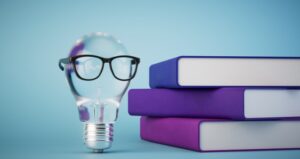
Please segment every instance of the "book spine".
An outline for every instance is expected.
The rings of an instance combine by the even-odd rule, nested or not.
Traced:
[[[192,150],[199,151],[200,151],[199,142],[199,119],[192,119],[184,118],[186,119],[166,118],[157,118],[141,117],[140,122],[140,134],[142,139],[158,143],[163,144],[179,147]]]
[[[223,118],[241,120],[245,120],[244,111],[244,89],[240,88],[221,88],[219,89],[206,89],[198,90],[184,89],[180,90],[172,89],[135,89],[129,90],[128,97],[128,110],[130,115],[150,116],[163,117],[189,117],[212,118]]]
[[[151,88],[157,88],[164,87],[171,88],[175,88],[179,87],[178,84],[178,74],[177,70],[178,66],[178,58],[174,58],[172,59],[155,64],[154,64],[150,66],[149,75],[149,83]]]

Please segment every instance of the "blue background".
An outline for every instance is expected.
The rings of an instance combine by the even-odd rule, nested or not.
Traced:
[[[139,118],[127,115],[127,93],[123,99],[118,121],[116,125],[115,139],[113,147],[106,154],[94,154],[89,152],[82,143],[82,125],[79,121],[74,99],[69,89],[63,73],[58,68],[58,59],[67,56],[75,41],[83,35],[93,32],[100,31],[110,33],[122,41],[132,54],[140,57],[142,61],[137,75],[131,84],[130,88],[148,88],[148,65],[180,55],[265,56],[300,56],[300,1],[275,0],[223,1],[193,1],[189,0],[181,1],[119,1],[111,0],[101,1],[97,0],[31,1],[19,1],[7,0],[0,2],[0,100],[1,104],[0,119],[0,158],[92,158],[203,158],[300,158],[300,150],[279,151],[235,152],[201,153],[142,141],[139,137]]]

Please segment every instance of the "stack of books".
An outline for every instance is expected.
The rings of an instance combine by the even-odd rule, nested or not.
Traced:
[[[150,67],[150,85],[151,89],[133,89],[129,91],[128,107],[129,105],[129,114],[134,115],[142,116],[140,122],[140,134],[142,139],[158,143],[199,151],[225,151],[248,150],[293,149],[300,149],[300,58],[284,57],[214,57],[192,56],[181,56],[155,64]]]

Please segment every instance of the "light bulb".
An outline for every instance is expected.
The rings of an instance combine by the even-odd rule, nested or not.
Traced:
[[[124,80],[135,75],[139,61],[135,61],[129,56],[123,56],[128,54],[126,49],[121,42],[110,35],[106,33],[94,33],[83,37],[77,41],[75,45],[72,49],[67,60],[65,74],[72,93],[75,97],[80,119],[84,124],[84,128],[83,139],[86,146],[96,152],[100,152],[111,147],[113,139],[113,128],[118,116],[118,112],[121,100],[129,85],[130,80]],[[111,61],[107,60],[112,57],[119,57]],[[84,56],[77,59],[70,59],[82,55]],[[94,55],[96,57],[87,56],[85,55]],[[100,57],[103,58],[102,65]],[[97,77],[100,72],[101,74]]]

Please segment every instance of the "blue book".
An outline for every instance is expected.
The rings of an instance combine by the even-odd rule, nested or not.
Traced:
[[[150,70],[150,88],[182,88],[225,87],[295,87],[300,88],[300,57],[225,57],[203,56],[181,56],[155,64],[151,65]]]

